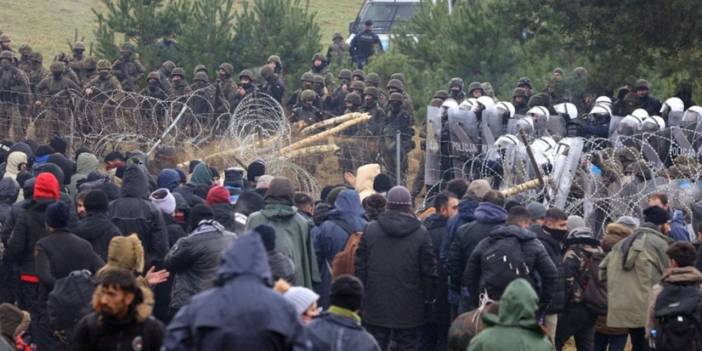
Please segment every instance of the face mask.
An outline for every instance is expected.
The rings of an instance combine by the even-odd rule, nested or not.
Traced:
[[[153,80],[152,80],[148,82],[149,87],[151,88],[155,88],[160,84],[157,81]]]
[[[62,74],[63,73],[60,72],[56,73],[52,73],[53,77],[55,80],[59,80],[61,78]]]
[[[103,71],[99,72],[99,74],[100,78],[104,79],[108,77],[109,76],[109,72],[105,71]]]
[[[566,237],[569,231],[565,230],[553,229],[552,228],[544,227],[544,230],[550,234],[553,238],[559,241],[563,241]]]
[[[391,109],[395,111],[399,111],[400,110],[402,106],[402,102],[398,102],[394,101],[390,103]]]

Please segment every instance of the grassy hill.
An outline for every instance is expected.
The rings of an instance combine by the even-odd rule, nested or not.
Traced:
[[[73,40],[77,29],[78,38],[84,38],[87,47],[94,37],[93,32],[96,26],[95,16],[92,11],[93,8],[99,11],[104,10],[101,0],[28,0],[24,1],[10,0],[0,0],[0,8],[3,14],[3,20],[0,24],[0,31],[10,34],[13,41],[12,46],[16,50],[23,44],[28,44],[43,54],[46,63],[57,53],[70,50],[66,40]],[[317,13],[317,20],[322,30],[322,40],[321,44],[325,45],[330,42],[333,32],[342,32],[346,37],[348,23],[354,19],[363,0],[309,0],[310,9]]]

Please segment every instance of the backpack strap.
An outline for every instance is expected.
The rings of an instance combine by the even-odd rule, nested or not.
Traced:
[[[341,228],[348,234],[350,235],[356,232],[358,231],[352,229],[350,225],[346,222],[342,220],[338,219],[334,219],[331,221]]]

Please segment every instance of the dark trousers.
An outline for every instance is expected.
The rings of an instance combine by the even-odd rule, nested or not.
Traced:
[[[594,340],[594,351],[624,351],[626,344],[627,338],[627,334],[621,335],[610,335],[598,333],[595,333]]]
[[[447,350],[447,345],[448,333],[450,325],[448,324],[436,324],[430,323],[423,327],[420,342],[419,351],[443,351]]]
[[[645,328],[636,328],[632,329],[629,329],[629,336],[631,340],[632,347],[631,351],[647,351],[651,350],[648,345],[648,342],[645,337]]]
[[[594,340],[594,327],[597,316],[589,311],[583,304],[571,304],[564,312],[559,315],[555,338],[556,350],[560,351],[567,340],[571,337],[575,338],[576,347],[578,351],[592,351]]]
[[[7,303],[14,304],[16,300],[16,294],[18,282],[18,274],[13,263],[6,257],[2,261],[0,268],[0,282],[3,282],[0,285],[0,303]]]
[[[364,325],[367,330],[376,340],[382,351],[417,351],[422,331],[422,327],[403,329],[396,329],[370,325]]]

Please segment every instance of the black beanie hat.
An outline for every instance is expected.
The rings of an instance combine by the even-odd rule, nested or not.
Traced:
[[[354,311],[360,310],[364,291],[362,282],[354,276],[350,275],[341,275],[332,282],[330,290],[330,303],[331,305]]]
[[[275,250],[276,233],[274,228],[270,226],[266,225],[260,225],[252,229],[260,235],[266,251],[271,251]]]
[[[70,214],[69,209],[67,205],[60,201],[56,201],[48,206],[46,210],[45,218],[46,223],[49,227],[57,229],[67,227]]]
[[[670,221],[670,216],[669,212],[662,208],[657,206],[653,206],[646,208],[643,212],[644,217],[644,221],[647,222],[652,223],[656,225],[661,225],[666,223]]]
[[[373,183],[373,189],[378,193],[385,193],[389,191],[394,185],[392,180],[387,174],[381,173],[376,176],[375,177]]]
[[[54,151],[63,154],[65,154],[67,149],[67,142],[60,137],[58,136],[54,136],[50,141],[49,145],[53,148]]]
[[[191,209],[190,214],[190,228],[193,229],[197,227],[199,223],[203,220],[212,219],[214,218],[214,214],[211,208],[207,206],[202,204],[198,204]]]
[[[257,177],[259,177],[265,174],[266,172],[266,168],[265,163],[261,160],[254,160],[247,168],[247,180],[250,182],[255,182]]]
[[[100,190],[93,190],[86,195],[84,199],[84,206],[87,212],[107,212],[109,202],[108,197],[104,191]]]
[[[40,157],[52,154],[54,153],[54,149],[49,145],[43,144],[45,145],[39,145],[36,152],[36,157]]]

